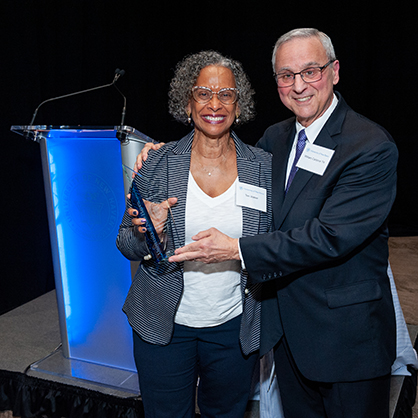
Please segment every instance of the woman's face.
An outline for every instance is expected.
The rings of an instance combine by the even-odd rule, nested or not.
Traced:
[[[237,101],[231,105],[226,105],[221,102],[216,94],[213,94],[212,98],[209,102],[202,104],[195,101],[192,96],[186,109],[190,113],[195,125],[196,132],[204,135],[210,138],[219,138],[225,135],[229,135],[229,130],[235,119],[238,109]],[[236,88],[234,75],[230,69],[220,66],[215,66],[211,65],[202,69],[196,81],[195,86],[200,86],[209,88],[215,93],[223,88]]]

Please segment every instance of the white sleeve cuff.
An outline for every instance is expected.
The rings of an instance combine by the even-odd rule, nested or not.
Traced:
[[[245,262],[244,262],[241,250],[240,244],[240,240],[238,240],[238,244],[239,256],[241,261],[241,265],[242,269],[246,269]]]

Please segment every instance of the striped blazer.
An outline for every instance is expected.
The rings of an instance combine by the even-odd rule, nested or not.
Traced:
[[[116,242],[118,248],[125,257],[133,261],[141,261],[123,307],[131,326],[143,340],[154,344],[165,345],[170,342],[173,331],[174,318],[183,290],[183,263],[173,263],[163,262],[158,264],[151,260],[142,259],[149,252],[143,237],[133,228],[129,214],[125,211]],[[173,244],[175,248],[183,246],[185,242],[185,215],[188,179],[190,167],[191,149],[194,135],[194,131],[179,141],[169,143],[157,151],[151,151],[140,172],[141,176],[136,176],[134,180],[143,198],[155,202],[162,201],[170,197],[178,197],[178,202],[172,209],[172,216],[168,220],[167,230],[172,231]],[[272,219],[271,200],[271,155],[260,149],[246,145],[232,132],[236,150],[239,181],[267,189],[267,212],[263,212],[246,207],[242,207],[243,237],[268,232]],[[241,270],[241,289],[243,304],[243,313],[241,323],[240,340],[244,355],[259,349],[260,332],[261,284],[247,285],[247,270]],[[127,210],[131,205],[131,201],[127,201]]]

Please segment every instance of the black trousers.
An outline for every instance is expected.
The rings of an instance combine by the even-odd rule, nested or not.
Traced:
[[[379,378],[364,381],[331,383],[316,382],[306,379],[299,371],[290,352],[286,339],[283,337],[275,351],[276,372],[281,395],[285,418],[389,418],[390,374]]]
[[[258,352],[246,357],[242,354],[239,342],[241,315],[219,326],[203,328],[193,328],[176,324],[171,342],[166,347],[146,343],[134,332],[134,352],[145,413],[146,418],[195,418],[196,385],[198,376],[200,377],[197,398],[202,418],[238,418],[244,416],[249,396],[254,368],[258,358]]]

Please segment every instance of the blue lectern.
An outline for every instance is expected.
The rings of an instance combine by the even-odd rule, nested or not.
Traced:
[[[124,179],[122,163],[132,167],[136,156],[149,138],[131,127],[107,128],[28,126],[13,126],[12,130],[31,138],[40,143],[55,280],[63,356],[72,361],[70,369],[59,366],[59,371],[50,370],[51,372],[89,380],[100,381],[95,375],[104,375],[102,367],[117,369],[121,381],[127,378],[122,372],[136,374],[132,351],[132,331],[121,309],[131,283],[131,264],[118,251],[115,244],[119,224],[123,215],[129,179]],[[40,363],[36,367],[48,369],[56,367]],[[120,384],[109,383],[115,387]]]

